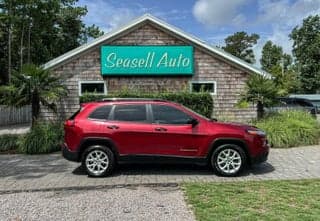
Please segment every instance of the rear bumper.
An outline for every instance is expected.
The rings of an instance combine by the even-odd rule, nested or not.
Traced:
[[[80,160],[80,156],[79,152],[70,151],[66,145],[64,143],[62,146],[62,154],[64,158],[70,161],[79,162]]]

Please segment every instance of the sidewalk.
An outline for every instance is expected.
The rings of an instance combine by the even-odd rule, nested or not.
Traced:
[[[0,135],[9,134],[23,134],[27,133],[30,129],[30,124],[20,124],[18,125],[14,125],[0,126]]]

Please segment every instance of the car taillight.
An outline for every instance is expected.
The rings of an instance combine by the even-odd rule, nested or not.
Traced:
[[[66,120],[64,125],[68,127],[74,127],[75,125],[75,121],[73,120]]]

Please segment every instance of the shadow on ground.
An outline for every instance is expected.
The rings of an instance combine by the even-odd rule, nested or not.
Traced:
[[[24,155],[23,157],[20,155],[5,155],[0,157],[0,178],[10,177],[18,180],[21,179],[40,178],[49,174],[58,173],[62,173],[70,171],[70,163],[63,159],[60,154],[53,154],[55,155],[49,154],[51,155],[36,155],[28,156]]]
[[[184,165],[152,164],[127,164],[123,165],[118,165],[112,175],[112,177],[124,175],[201,175],[214,175],[214,173],[210,167],[208,166],[189,165],[189,164]],[[252,166],[243,171],[239,176],[260,175],[270,173],[276,169],[272,165],[266,162],[262,164]],[[82,166],[78,166],[72,173],[76,175],[87,175],[85,170]]]
[[[51,154],[49,155],[33,155],[29,156],[13,155],[0,155],[0,178],[7,178],[19,180],[27,179],[40,178],[49,175],[59,174],[76,175],[86,175],[85,170],[77,163],[70,162],[62,158],[60,154]],[[193,175],[204,176],[215,175],[209,166],[203,166],[184,164],[175,165],[169,164],[127,164],[117,166],[112,176],[115,177],[117,176],[128,175],[178,175],[184,176]],[[266,163],[255,166],[246,170],[239,175],[243,177],[253,175],[266,174],[275,170],[272,164]]]

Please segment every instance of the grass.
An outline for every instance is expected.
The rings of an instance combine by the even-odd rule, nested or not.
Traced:
[[[20,135],[11,134],[13,135],[7,134],[9,135],[0,135],[0,153],[15,153],[18,148],[18,140],[20,139]]]
[[[259,220],[277,221],[281,220],[300,221],[300,220],[313,221],[320,220],[320,180],[300,180],[296,181],[267,181],[261,182],[257,181],[245,182],[221,183],[205,183],[184,184],[183,187],[188,203],[191,204],[195,213],[197,220],[205,221],[214,220],[224,221],[228,220],[248,221]]]
[[[319,143],[320,135],[320,128],[319,124],[316,119],[309,114],[305,112],[301,111],[282,111],[282,112],[270,115],[265,118],[254,123],[257,127],[262,129],[267,132],[269,142],[276,148],[285,148],[297,146],[313,145]]]

